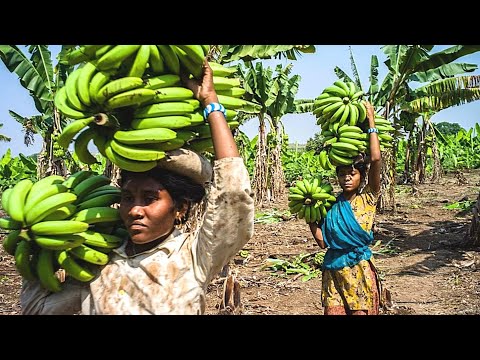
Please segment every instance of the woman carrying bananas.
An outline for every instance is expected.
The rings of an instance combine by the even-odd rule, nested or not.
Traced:
[[[322,271],[322,303],[325,315],[375,315],[379,313],[381,286],[371,251],[368,246],[373,240],[372,229],[380,186],[381,154],[377,130],[375,126],[374,107],[367,101],[366,105],[369,128],[368,132],[369,136],[370,164],[368,172],[368,184],[364,186],[367,179],[366,159],[362,154],[357,157],[352,165],[337,166],[336,171],[339,184],[344,191],[337,197],[337,201],[328,212],[326,218],[319,224],[314,222],[309,224],[310,228],[315,240],[320,247],[328,249],[325,255]]]
[[[212,165],[206,159],[191,151],[181,149],[173,151],[154,169],[141,173],[122,171],[120,213],[131,238],[112,252],[109,263],[103,267],[90,283],[82,283],[67,277],[60,292],[52,293],[44,289],[36,282],[24,282],[21,297],[22,314],[203,314],[205,310],[205,293],[208,284],[221,269],[249,240],[253,234],[254,205],[248,172],[239,153],[214,89],[212,70],[205,60],[201,80],[183,78],[185,85],[192,90],[205,109],[205,121],[210,124],[216,159]],[[176,226],[186,222],[192,205],[200,203],[206,193],[205,187],[210,182],[202,226],[196,232],[182,233]]]

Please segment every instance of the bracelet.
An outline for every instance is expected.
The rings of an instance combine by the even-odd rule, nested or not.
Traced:
[[[204,120],[207,121],[209,114],[215,111],[221,111],[226,119],[226,110],[224,106],[222,104],[216,103],[213,102],[206,106],[203,112]]]
[[[376,128],[369,128],[367,131],[368,134],[375,133],[379,134],[378,133],[378,129]]]

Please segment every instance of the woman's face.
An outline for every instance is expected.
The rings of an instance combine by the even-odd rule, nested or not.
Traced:
[[[170,234],[174,227],[174,221],[178,214],[175,209],[173,200],[168,192],[163,188],[159,182],[149,177],[138,176],[127,180],[123,185],[119,211],[122,219],[130,235],[133,242],[137,244],[144,244],[160,238],[165,237]]]
[[[359,187],[361,183],[361,175],[360,171],[350,166],[346,166],[340,168],[338,172],[338,178],[339,184],[344,191],[344,192],[349,193],[356,192]]]

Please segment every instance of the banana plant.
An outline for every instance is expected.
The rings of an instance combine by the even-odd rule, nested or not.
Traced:
[[[54,174],[65,174],[65,164],[63,158],[56,158],[53,153],[52,135],[59,133],[61,128],[67,123],[56,110],[53,101],[56,90],[63,85],[68,73],[72,71],[73,67],[59,64],[53,69],[51,53],[47,45],[30,45],[27,49],[28,56],[17,45],[0,45],[0,57],[9,71],[16,74],[19,78],[21,85],[28,90],[40,115],[24,116],[13,111],[9,112],[13,119],[21,124],[25,132],[24,142],[28,147],[34,140],[33,135],[39,133],[43,138],[42,150],[37,162],[37,175],[39,179],[47,175]],[[66,48],[70,46],[62,46]]]
[[[284,131],[281,119],[284,115],[295,111],[295,98],[301,77],[297,75],[289,76],[294,65],[290,64],[283,68],[281,64],[276,66],[275,71],[269,67],[265,69],[260,61],[255,64],[247,61],[243,66],[239,63],[239,73],[246,91],[246,99],[253,101],[261,105],[261,110],[258,115],[259,123],[259,129],[254,176],[255,202],[260,205],[266,202],[276,200],[282,192],[284,185],[284,176],[281,157]],[[269,135],[266,131],[267,122],[269,126]]]

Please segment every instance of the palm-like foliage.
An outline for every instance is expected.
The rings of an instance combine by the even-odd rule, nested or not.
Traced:
[[[55,72],[52,64],[51,53],[47,45],[29,45],[27,51],[29,58],[17,45],[0,45],[0,57],[3,62],[9,71],[16,74],[19,78],[21,85],[28,90],[40,115],[28,116],[23,116],[13,111],[9,112],[14,119],[22,125],[25,133],[24,140],[27,146],[34,142],[33,134],[40,133],[43,139],[42,154],[46,154],[47,161],[43,161],[43,156],[40,156],[38,163],[38,176],[42,178],[48,168],[55,172],[60,168],[59,173],[63,172],[63,159],[54,159],[52,148],[50,145],[52,134],[59,133],[61,128],[66,123],[55,110],[54,101],[53,101],[56,90],[64,83],[68,72],[74,68],[59,64]]]
[[[255,195],[257,204],[261,204],[267,201],[276,199],[281,193],[284,182],[283,170],[281,160],[281,152],[283,141],[283,126],[281,119],[285,114],[292,113],[296,110],[295,98],[300,80],[300,76],[296,75],[290,76],[293,65],[289,64],[284,69],[281,64],[276,66],[275,71],[270,67],[264,68],[261,61],[254,64],[248,62],[243,66],[239,65],[239,73],[243,80],[243,85],[247,92],[246,97],[260,104],[262,108],[258,116],[260,125],[257,146],[256,164],[254,173]],[[268,122],[270,131],[267,136],[266,129],[266,122]]]

